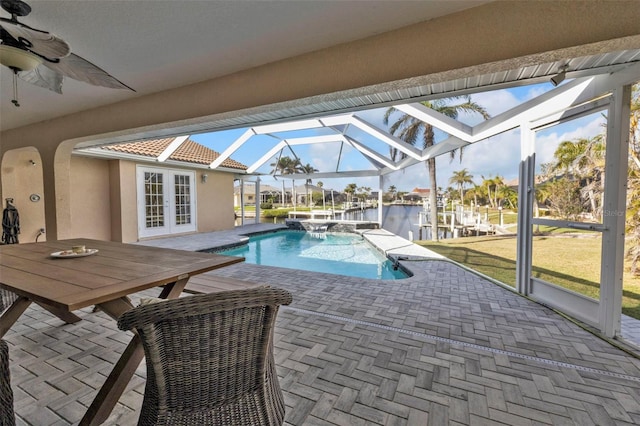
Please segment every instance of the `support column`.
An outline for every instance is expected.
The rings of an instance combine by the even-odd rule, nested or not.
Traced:
[[[241,221],[240,226],[244,226],[245,211],[244,180],[240,178],[240,198],[241,214],[241,218],[240,216]]]
[[[620,333],[621,318],[625,225],[628,168],[628,154],[630,123],[630,113],[631,85],[616,88],[613,92],[613,99],[608,109],[604,189],[603,223],[605,230],[602,235],[602,250],[600,288],[600,301],[599,320],[601,332],[608,337],[614,337]]]
[[[255,197],[256,201],[255,210],[255,223],[258,224],[260,223],[260,205],[262,201],[261,197],[260,186],[260,177],[257,177],[255,184]]]
[[[382,227],[382,223],[383,213],[382,215],[383,200],[384,176],[380,175],[379,177],[379,181],[378,202],[378,222],[381,229]]]
[[[520,125],[521,141],[521,159],[519,171],[518,204],[517,245],[516,276],[516,289],[520,294],[528,295],[530,291],[530,283],[532,256],[532,220],[535,191],[535,132],[527,125]]]

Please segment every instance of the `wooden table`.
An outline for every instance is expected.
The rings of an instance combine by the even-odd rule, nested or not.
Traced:
[[[94,305],[115,319],[133,307],[127,295],[163,285],[159,298],[175,298],[179,296],[191,276],[243,261],[244,258],[86,239],[72,239],[28,244],[0,245],[0,285],[18,294],[18,299],[0,316],[0,339],[33,301],[70,324],[80,320],[72,311]],[[144,352],[139,338],[135,335],[89,408],[80,425],[99,425],[107,419],[144,356]],[[90,256],[74,258],[52,258],[51,253],[69,249],[76,245],[84,245],[88,249],[99,249],[97,253]]]

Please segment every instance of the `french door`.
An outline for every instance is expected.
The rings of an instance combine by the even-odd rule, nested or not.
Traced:
[[[195,212],[195,173],[187,171],[137,167],[138,221],[139,238],[187,232],[192,232],[196,230]]]

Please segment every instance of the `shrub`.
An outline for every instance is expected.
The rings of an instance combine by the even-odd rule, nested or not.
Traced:
[[[287,209],[267,209],[262,212],[262,216],[268,218],[287,218],[288,216],[289,210]]]
[[[268,210],[273,208],[273,204],[271,203],[261,203],[260,206],[261,209],[264,210]]]

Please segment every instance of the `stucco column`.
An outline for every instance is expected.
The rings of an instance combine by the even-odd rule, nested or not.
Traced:
[[[45,224],[48,240],[62,239],[70,237],[71,225],[71,206],[70,165],[72,144],[67,143],[57,144],[53,143],[41,148],[40,152],[42,163],[44,198]]]

